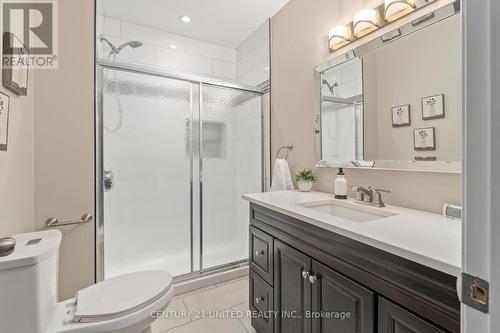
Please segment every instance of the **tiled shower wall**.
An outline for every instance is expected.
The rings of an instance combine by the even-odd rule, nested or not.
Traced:
[[[237,47],[236,52],[236,80],[238,83],[256,86],[262,85],[270,80],[270,55],[269,20],[262,24],[259,28]],[[271,158],[273,158],[270,147],[270,92],[266,92],[263,96],[263,104],[264,148],[264,174],[265,188],[267,191],[270,187],[271,177]]]
[[[269,50],[270,46],[269,35],[269,21],[266,21],[253,33],[236,48],[236,79],[238,83],[246,84],[256,86],[270,79],[270,54]]]
[[[116,45],[132,40],[140,40],[144,45],[138,49],[125,48],[115,59],[162,67],[170,70],[227,80],[234,81],[236,77],[235,68],[236,58],[234,49],[225,47],[151,28],[110,17],[98,16],[97,21],[97,37],[102,35]],[[110,49],[106,44],[102,44],[98,49],[102,58],[107,56]]]

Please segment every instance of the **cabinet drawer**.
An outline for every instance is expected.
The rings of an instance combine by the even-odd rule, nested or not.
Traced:
[[[418,317],[381,297],[379,297],[378,306],[378,333],[404,333],[408,332],[415,333],[445,333],[445,331],[437,327]]]
[[[273,237],[262,231],[254,227],[250,226],[250,242],[249,240],[250,248],[250,252],[249,256],[250,260],[250,267],[263,279],[272,286],[273,284]]]
[[[250,269],[249,280],[249,304],[250,310],[256,314],[252,316],[251,321],[252,325],[258,333],[272,333],[274,320],[272,313],[274,309],[273,294],[273,288],[268,284],[254,271]]]

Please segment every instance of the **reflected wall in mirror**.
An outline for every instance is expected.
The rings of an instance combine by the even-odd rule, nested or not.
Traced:
[[[414,169],[428,171],[460,172],[462,123],[461,22],[460,14],[452,16],[390,42],[385,43],[365,52],[355,52],[358,56],[330,67],[318,66],[319,71],[321,116],[321,161],[317,166]],[[429,134],[421,128],[434,128],[434,138],[416,138],[415,133]]]

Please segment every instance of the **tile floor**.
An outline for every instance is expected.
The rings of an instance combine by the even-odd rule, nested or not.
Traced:
[[[251,325],[248,315],[248,277],[244,277],[235,280],[211,286],[192,292],[176,296],[165,311],[163,318],[156,320],[153,324],[153,332],[156,333],[230,333],[254,333],[255,331]],[[232,315],[222,318],[207,318],[222,313]]]

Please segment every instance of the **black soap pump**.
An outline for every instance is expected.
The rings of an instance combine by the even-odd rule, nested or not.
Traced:
[[[345,177],[345,175],[343,171],[343,168],[339,168],[335,182],[335,198],[344,200],[348,198],[347,195],[347,181]]]

